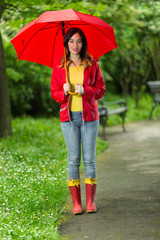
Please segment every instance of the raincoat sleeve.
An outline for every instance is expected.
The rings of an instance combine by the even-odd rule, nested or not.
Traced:
[[[67,102],[68,100],[68,96],[65,96],[63,88],[63,84],[64,84],[62,80],[62,75],[60,74],[58,74],[58,72],[53,70],[51,80],[51,95],[52,99],[53,99],[57,102],[61,104]]]
[[[93,67],[92,68],[92,81],[95,83],[91,86],[85,86],[84,89],[84,99],[89,102],[90,102],[101,99],[105,93],[106,91],[104,80],[99,66],[97,62],[95,62]]]

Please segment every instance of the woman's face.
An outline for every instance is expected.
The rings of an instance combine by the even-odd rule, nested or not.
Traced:
[[[72,36],[68,42],[68,46],[70,54],[73,55],[80,55],[80,54],[82,47],[82,40],[80,35],[78,34],[80,33],[76,33],[73,35]]]

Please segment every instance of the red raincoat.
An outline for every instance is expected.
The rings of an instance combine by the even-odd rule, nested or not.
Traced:
[[[87,67],[84,72],[84,78],[83,83],[84,91],[84,95],[82,95],[83,116],[83,120],[86,121],[92,121],[97,120],[99,119],[98,108],[97,100],[98,100],[104,96],[106,90],[102,74],[98,64],[94,59],[92,67],[90,66]],[[61,104],[60,111],[60,121],[62,122],[71,120],[70,119],[68,105],[69,105],[69,101],[70,95],[66,96],[64,95],[63,84],[66,83],[65,70],[64,68],[54,67],[51,80],[51,95],[53,99],[57,102]]]

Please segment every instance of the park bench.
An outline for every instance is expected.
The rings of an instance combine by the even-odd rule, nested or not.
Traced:
[[[106,139],[106,134],[105,129],[107,125],[107,121],[109,117],[110,116],[115,115],[119,115],[122,119],[122,128],[124,133],[126,131],[125,126],[125,120],[127,109],[127,104],[125,100],[124,99],[111,102],[104,102],[103,99],[99,101],[99,105],[98,109],[100,120],[100,124],[102,125],[103,129],[103,138]]]
[[[152,114],[155,108],[159,105],[160,105],[160,81],[150,81],[147,83],[149,87],[153,98],[152,102],[152,106],[151,111],[149,117],[150,120],[152,118]]]

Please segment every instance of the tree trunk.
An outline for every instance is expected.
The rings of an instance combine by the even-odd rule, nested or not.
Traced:
[[[0,138],[5,137],[6,137],[12,134],[11,127],[11,113],[10,100],[9,93],[8,78],[6,70],[6,68],[5,59],[3,46],[1,32],[0,30]],[[3,9],[1,5],[0,4],[0,20],[2,15]]]

